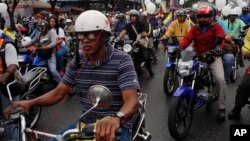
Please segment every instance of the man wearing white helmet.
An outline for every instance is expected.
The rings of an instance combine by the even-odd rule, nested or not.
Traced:
[[[230,35],[235,38],[238,38],[239,35],[241,30],[245,25],[245,24],[242,20],[238,19],[238,13],[236,9],[231,9],[230,13],[229,13],[227,21],[226,19],[225,22],[228,28],[229,32]]]
[[[97,108],[92,111],[87,115],[81,118],[81,122],[86,123],[94,123],[98,119],[102,119],[103,117],[110,116],[110,118],[104,121],[100,121],[97,125],[95,131],[95,135],[96,141],[113,141],[115,136],[115,130],[121,126],[121,141],[132,141],[132,128],[133,122],[131,119],[138,110],[139,104],[137,92],[141,89],[136,74],[131,57],[126,53],[115,49],[107,42],[111,33],[109,20],[107,19],[105,15],[98,11],[94,10],[89,10],[82,13],[77,19],[75,23],[75,29],[79,42],[79,48],[82,49],[83,53],[79,55],[79,52],[76,52],[76,56],[72,61],[68,68],[66,73],[57,87],[51,91],[33,100],[20,101],[16,102],[4,112],[6,118],[13,108],[21,107],[28,111],[31,107],[41,105],[52,105],[57,103],[62,100],[67,95],[70,90],[71,86],[75,85],[79,91],[81,103],[82,113],[86,112],[92,105],[88,99],[86,93],[90,87],[97,84],[105,86],[111,90],[113,102],[111,106],[107,109]],[[77,126],[77,122],[73,122],[69,127],[74,128]]]

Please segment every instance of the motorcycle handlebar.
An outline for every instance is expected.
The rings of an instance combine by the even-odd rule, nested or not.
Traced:
[[[91,124],[86,125],[83,129],[79,130],[78,128],[70,129],[65,132],[61,135],[57,135],[44,132],[38,131],[28,128],[26,128],[27,120],[27,115],[23,108],[18,108],[14,110],[13,110],[10,115],[10,119],[4,122],[3,124],[7,125],[5,124],[15,123],[19,120],[21,124],[20,131],[21,137],[22,135],[22,140],[27,140],[26,133],[33,133],[37,135],[41,135],[53,138],[55,138],[58,140],[68,141],[77,140],[90,140],[95,138],[95,126]],[[116,131],[115,136],[116,136],[115,140],[118,141],[120,140],[121,132],[121,128],[118,128]]]

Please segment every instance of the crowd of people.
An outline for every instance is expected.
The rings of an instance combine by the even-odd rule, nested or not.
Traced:
[[[80,122],[91,123],[106,116],[112,116],[107,120],[102,121],[97,124],[95,135],[97,141],[107,141],[114,140],[115,136],[115,130],[121,126],[121,141],[132,141],[132,133],[133,117],[138,111],[139,103],[137,94],[140,90],[140,86],[133,62],[130,55],[114,48],[110,45],[109,38],[113,32],[119,33],[116,40],[122,40],[127,34],[130,40],[136,41],[139,38],[146,38],[148,43],[145,45],[152,49],[154,62],[157,62],[155,51],[159,44],[159,40],[168,40],[172,37],[176,37],[180,50],[184,50],[188,47],[193,49],[197,54],[201,54],[210,50],[224,50],[225,52],[222,56],[217,58],[210,66],[213,75],[218,85],[218,93],[219,97],[218,108],[218,119],[224,121],[226,117],[226,99],[227,89],[234,60],[234,54],[242,50],[242,57],[249,57],[250,53],[250,30],[245,26],[250,24],[250,11],[248,7],[242,8],[242,14],[238,15],[237,11],[231,10],[228,16],[222,16],[221,11],[212,5],[206,4],[196,9],[171,9],[162,13],[154,13],[140,12],[134,9],[124,13],[119,12],[115,13],[104,13],[94,10],[88,10],[79,15],[76,20],[70,19],[59,20],[54,16],[49,16],[48,19],[42,19],[31,17],[23,17],[17,20],[25,28],[18,31],[24,36],[29,36],[32,40],[28,46],[39,42],[44,38],[49,39],[49,44],[39,49],[45,50],[49,49],[53,50],[50,58],[48,59],[49,69],[52,75],[56,86],[54,89],[39,97],[31,100],[17,101],[9,105],[10,102],[6,96],[0,92],[2,109],[5,117],[8,118],[11,111],[15,108],[22,107],[26,111],[35,106],[47,106],[56,104],[64,98],[69,92],[72,86],[76,85],[80,95],[82,112],[86,111],[92,106],[86,94],[89,88],[96,84],[103,85],[109,88],[112,93],[113,101],[112,105],[107,109],[98,108],[92,111],[89,115],[82,118]],[[13,79],[14,73],[18,68],[17,53],[12,44],[1,39],[0,46],[5,46],[5,57],[0,56],[0,84],[4,86]],[[250,74],[244,74],[243,78],[238,88],[234,108],[228,115],[228,119],[234,119],[240,117],[241,108],[245,105],[249,96]],[[73,58],[66,71],[64,67],[63,58],[67,53],[72,42],[72,37],[75,33],[79,43],[79,48],[83,48],[83,54],[79,54]],[[241,30],[245,30],[246,34],[243,47],[240,49],[233,40],[240,36]],[[153,41],[153,30],[163,26],[166,30],[157,40]],[[173,20],[168,26],[164,21],[169,14],[173,14]],[[74,122],[59,133],[77,126],[78,122]],[[18,140],[18,136],[14,136],[8,139]],[[1,19],[1,29],[4,29],[4,23]],[[166,52],[167,46],[163,46],[163,50]],[[149,72],[152,77],[153,72]]]

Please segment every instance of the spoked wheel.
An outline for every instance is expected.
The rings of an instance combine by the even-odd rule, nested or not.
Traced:
[[[166,69],[165,71],[163,83],[163,86],[165,94],[169,97],[169,96],[173,96],[172,95],[177,88],[179,84],[177,77],[175,77],[176,75],[174,69],[170,68]]]
[[[39,118],[41,114],[41,107],[32,107],[29,112],[28,115],[28,116],[30,123],[30,128],[31,128],[35,127],[36,123],[37,123]],[[27,98],[28,99],[32,99],[36,98],[36,96],[31,94],[32,95],[28,95]]]
[[[173,97],[170,107],[168,119],[168,123],[169,131],[171,135],[174,139],[179,140],[183,139],[188,133],[191,127],[193,118],[194,110],[194,102],[190,98],[184,97]]]

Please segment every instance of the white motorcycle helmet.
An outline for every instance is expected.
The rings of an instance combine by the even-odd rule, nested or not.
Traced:
[[[21,41],[22,48],[23,47],[28,47],[28,44],[29,46],[32,40],[31,38],[27,36],[28,37],[24,37]]]
[[[71,19],[67,19],[66,22],[67,23],[72,23],[72,20]]]
[[[88,10],[79,15],[75,22],[75,31],[76,33],[83,32],[99,31],[100,30],[107,31],[105,32],[111,33],[110,23],[106,16],[102,13],[98,11],[94,10]]]
[[[229,15],[229,16],[232,15],[238,16],[239,15],[237,10],[235,9],[231,9]]]

